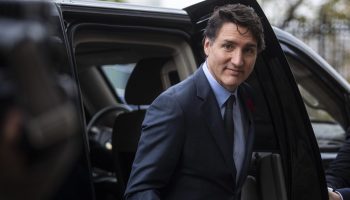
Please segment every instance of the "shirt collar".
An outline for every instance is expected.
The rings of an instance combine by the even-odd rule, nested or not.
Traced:
[[[217,81],[210,72],[208,68],[207,61],[205,61],[202,67],[204,72],[213,91],[220,108],[222,108],[229,97],[231,95],[235,95],[235,96],[237,100],[237,89],[232,93],[230,92],[217,82]]]

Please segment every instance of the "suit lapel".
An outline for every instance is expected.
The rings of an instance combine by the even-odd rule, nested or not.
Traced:
[[[233,149],[230,149],[225,132],[224,125],[220,110],[216,98],[201,67],[194,75],[194,79],[196,84],[197,92],[197,97],[202,101],[200,106],[202,111],[201,117],[202,116],[205,123],[208,126],[209,130],[222,154],[224,159],[227,166],[231,172],[234,179],[234,181],[236,176],[234,172],[234,162],[232,154]]]

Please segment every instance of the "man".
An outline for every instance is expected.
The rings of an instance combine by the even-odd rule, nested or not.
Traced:
[[[350,137],[348,134],[346,141],[346,142],[341,148],[338,153],[336,158],[330,165],[327,171],[326,172],[326,177],[329,188],[329,199],[332,200],[350,200]],[[349,128],[347,132],[349,135]]]
[[[252,8],[240,4],[224,5],[216,9],[210,18],[204,33],[204,50],[207,57],[206,62],[190,77],[161,94],[152,104],[148,110],[142,126],[142,132],[125,195],[127,199],[151,200],[164,199],[184,200],[199,199],[214,200],[238,199],[240,195],[240,189],[246,177],[252,151],[254,126],[251,114],[252,108],[252,99],[249,88],[244,82],[253,70],[258,53],[264,49],[264,40],[263,29],[260,19]]]

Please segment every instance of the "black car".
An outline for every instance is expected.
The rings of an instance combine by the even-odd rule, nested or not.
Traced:
[[[77,115],[72,122],[76,125],[75,146],[74,152],[81,152],[75,156],[62,161],[71,163],[60,174],[60,178],[51,179],[53,189],[42,193],[43,197],[57,199],[121,199],[134,153],[137,147],[138,137],[145,110],[152,101],[164,90],[191,75],[205,59],[202,50],[202,32],[212,8],[225,3],[242,3],[253,7],[262,19],[265,32],[266,48],[258,57],[255,68],[248,81],[256,92],[256,101],[252,106],[255,114],[256,138],[249,176],[243,189],[242,199],[263,199],[268,200],[299,199],[328,199],[324,171],[345,139],[345,131],[349,124],[349,103],[350,85],[339,75],[320,57],[297,39],[283,31],[276,28],[272,28],[256,1],[252,0],[207,0],[182,10],[130,5],[119,3],[71,0],[50,2],[36,1],[0,1],[0,18],[7,23],[0,23],[1,29],[5,30],[10,23],[23,23],[31,27],[38,24],[44,29],[47,36],[44,42],[51,53],[45,52],[41,54],[41,58],[51,60],[52,64],[48,66],[54,81],[60,88],[59,92],[67,93]],[[33,35],[38,35],[35,31],[29,32],[23,27],[21,34],[29,35],[34,44],[39,43]],[[18,39],[16,34],[9,34],[5,42]],[[30,158],[47,158],[39,156],[46,153],[46,148]],[[1,188],[0,196],[6,196]],[[41,87],[36,87],[37,91],[41,92]],[[14,73],[23,73],[19,70]],[[26,60],[32,62],[30,57]]]

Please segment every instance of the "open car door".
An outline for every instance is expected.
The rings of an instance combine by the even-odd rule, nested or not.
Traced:
[[[229,3],[241,3],[252,7],[261,18],[265,35],[266,49],[258,56],[254,70],[247,82],[253,87],[256,93],[255,110],[254,116],[256,131],[252,169],[248,177],[248,189],[243,187],[243,198],[250,199],[292,199],[296,200],[303,199],[328,199],[324,173],[317,143],[303,102],[289,65],[284,55],[280,45],[264,13],[256,1],[252,0],[239,0],[223,1],[207,0],[191,6],[184,9],[188,14],[195,28],[194,41],[196,48],[202,50],[203,31],[206,25],[208,18],[215,7]],[[198,54],[198,61],[203,62],[205,58],[203,55]],[[255,190],[256,195],[251,195],[245,196],[244,193],[252,194]]]

